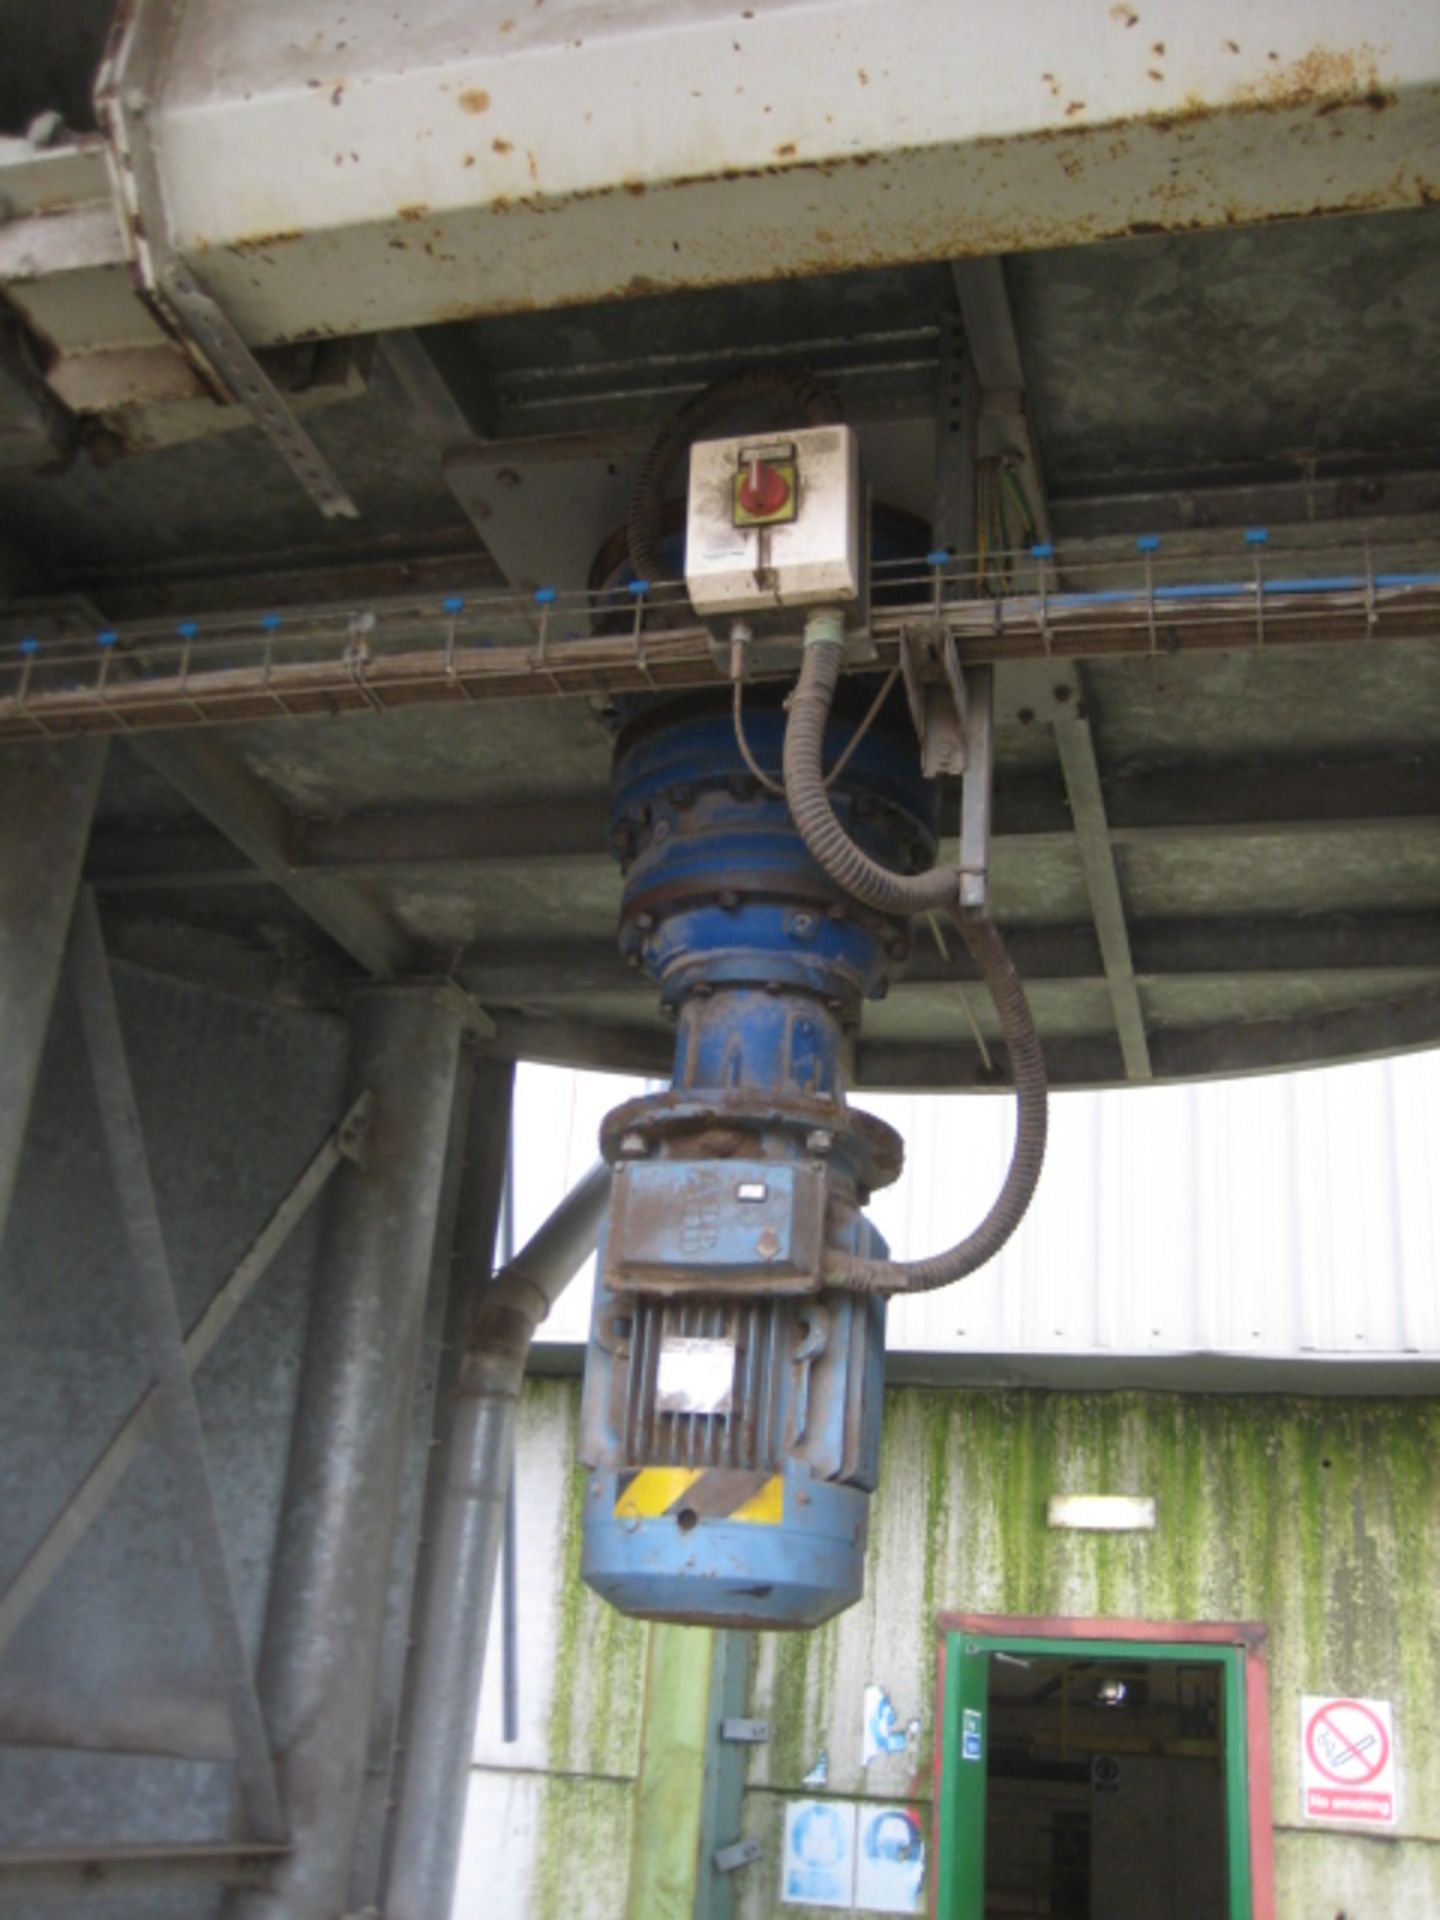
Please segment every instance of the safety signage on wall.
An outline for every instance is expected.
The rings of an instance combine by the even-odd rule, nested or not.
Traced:
[[[1398,1816],[1393,1716],[1391,1702],[1372,1699],[1306,1696],[1302,1700],[1301,1779],[1304,1817],[1310,1821],[1394,1825]]]

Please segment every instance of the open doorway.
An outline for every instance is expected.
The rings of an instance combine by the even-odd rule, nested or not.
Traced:
[[[986,1916],[1048,1916],[1052,1920],[1180,1920],[1182,1901],[1185,1920],[1229,1920],[1225,1850],[1223,1692],[1219,1666],[1117,1655],[1047,1656],[997,1652],[990,1661],[988,1787],[986,1799],[984,1911]]]
[[[1045,1633],[1006,1631],[1007,1622],[985,1622],[946,1632],[943,1642],[941,1740],[937,1764],[935,1920],[1266,1920],[1269,1857],[1268,1804],[1259,1872],[1251,1846],[1257,1707],[1263,1736],[1263,1669],[1258,1676],[1259,1699],[1247,1702],[1247,1667],[1256,1692],[1256,1654],[1215,1628],[1170,1628],[1173,1640],[1158,1639],[1159,1628],[1047,1621]]]

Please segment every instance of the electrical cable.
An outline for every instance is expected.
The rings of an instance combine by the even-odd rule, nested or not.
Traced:
[[[785,788],[764,772],[754,757],[746,736],[743,719],[743,679],[737,675],[733,682],[732,713],[735,738],[742,758],[748,770],[763,790],[776,797],[785,798]]]
[[[828,790],[839,778],[881,711],[901,672],[898,662],[888,673],[868,710],[833,766],[824,778],[824,785]]]
[[[907,917],[933,910],[949,911],[958,901],[959,879],[955,870],[937,867],[919,875],[902,875],[880,865],[853,842],[836,817],[820,767],[824,735],[840,673],[844,636],[815,640],[807,636],[801,672],[791,699],[783,753],[785,791],[794,821],[811,854],[842,891],[883,913]]]
[[[839,677],[844,641],[821,614],[808,622],[803,666],[791,703],[784,744],[785,789],[793,820],[813,857],[832,880],[859,902],[898,917],[942,911],[951,915],[990,989],[1006,1042],[1017,1099],[1017,1127],[1009,1169],[991,1210],[970,1234],[943,1253],[909,1262],[872,1259],[831,1249],[827,1257],[827,1277],[833,1283],[856,1291],[892,1294],[927,1291],[953,1283],[982,1266],[1000,1250],[1023,1218],[1039,1180],[1048,1132],[1047,1081],[1041,1048],[1024,990],[994,923],[960,915],[958,873],[937,867],[922,875],[898,875],[873,860],[851,840],[837,819],[825,789],[820,763],[824,732]]]

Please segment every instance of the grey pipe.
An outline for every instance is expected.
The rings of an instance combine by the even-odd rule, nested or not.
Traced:
[[[0,1233],[3,1237],[104,765],[107,741],[83,739],[50,745],[6,746],[0,754]]]
[[[406,1748],[384,1909],[386,1920],[433,1920],[450,1912],[458,1864],[496,1567],[502,1537],[521,1385],[535,1331],[575,1271],[596,1246],[610,1195],[611,1170],[601,1162],[586,1174],[483,1296],[460,1371],[447,1455],[446,1483],[431,1553],[431,1576],[423,1614],[416,1627],[415,1679],[407,1716]]]
[[[518,1552],[515,1466],[512,1452],[501,1553],[502,1665],[502,1736],[507,1745],[519,1741],[518,1626]],[[512,1140],[505,1167],[500,1233],[500,1267],[507,1268],[515,1256],[514,1231],[515,1168]]]
[[[374,1100],[362,1166],[341,1169],[332,1185],[310,1317],[271,1582],[259,1677],[293,1849],[265,1890],[233,1894],[223,1910],[230,1920],[333,1920],[345,1910],[363,1789],[405,1460],[460,1045],[461,1013],[444,996],[426,987],[364,989],[353,1004],[349,1097],[368,1087]]]

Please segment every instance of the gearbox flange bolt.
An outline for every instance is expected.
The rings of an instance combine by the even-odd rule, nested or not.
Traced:
[[[618,1144],[618,1153],[621,1158],[634,1159],[646,1157],[648,1150],[647,1143],[644,1136],[636,1131],[623,1134]]]
[[[834,1133],[827,1129],[818,1128],[810,1131],[806,1138],[806,1150],[817,1157],[826,1157],[834,1148]]]

